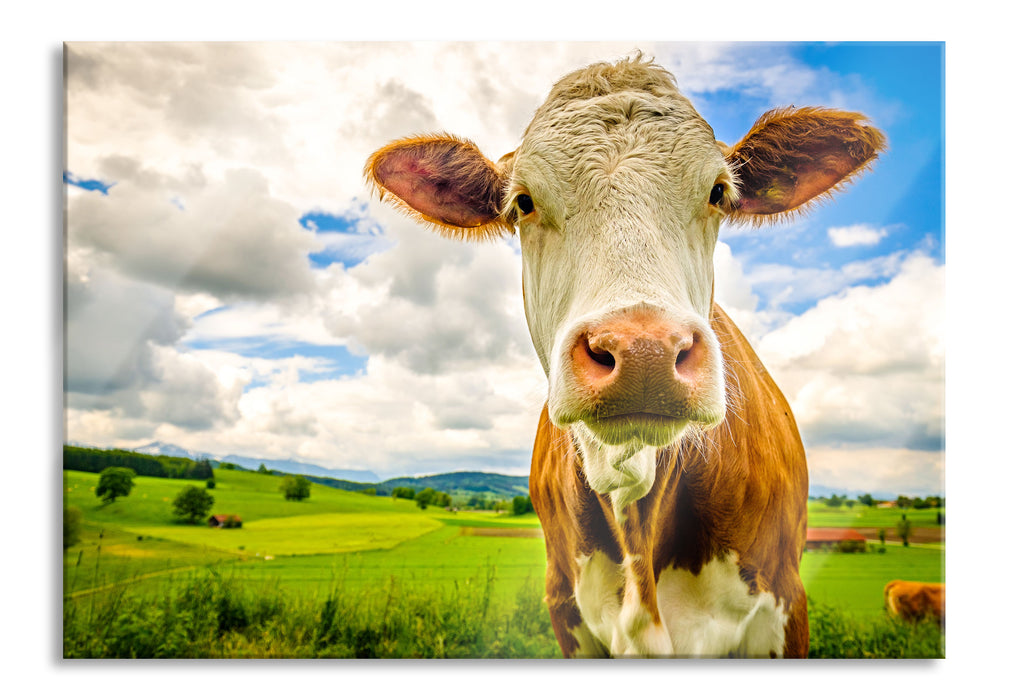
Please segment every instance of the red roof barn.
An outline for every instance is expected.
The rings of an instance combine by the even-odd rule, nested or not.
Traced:
[[[232,528],[241,527],[241,520],[240,516],[233,514],[214,514],[209,517],[208,524],[210,527],[225,528]]]

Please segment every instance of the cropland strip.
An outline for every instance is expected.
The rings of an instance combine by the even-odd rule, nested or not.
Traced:
[[[541,529],[531,528],[484,528],[462,527],[460,534],[464,536],[505,537],[514,537],[543,538],[543,533]]]
[[[141,534],[255,556],[277,556],[349,552],[391,548],[400,543],[441,528],[442,524],[435,519],[416,514],[374,513],[326,513],[282,518],[271,518],[249,522],[236,529],[220,529],[197,525],[189,526],[137,527],[131,529]]]

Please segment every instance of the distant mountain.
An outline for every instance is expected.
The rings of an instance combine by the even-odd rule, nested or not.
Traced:
[[[191,451],[176,445],[155,441],[131,449],[131,451],[146,454],[188,458],[194,460],[207,459],[219,462],[229,462],[242,467],[255,470],[262,464],[272,470],[293,474],[313,475],[358,481],[378,481],[379,477],[369,470],[330,469],[313,464],[292,460],[277,460],[229,454],[222,457],[200,452]]]
[[[230,454],[218,459],[222,462],[229,462],[250,469],[257,469],[261,463],[272,470],[293,474],[311,475],[351,481],[353,482],[378,481],[379,477],[374,473],[368,470],[330,469],[316,465],[295,460],[281,460],[258,458]]]
[[[196,461],[203,459],[212,459],[211,455],[204,453],[199,453],[188,450],[179,446],[158,441],[154,441],[138,447],[131,448],[130,451],[145,454],[187,458]]]
[[[529,492],[528,477],[518,477],[486,472],[453,472],[420,477],[399,477],[376,483],[368,483],[323,477],[307,476],[311,481],[336,488],[351,491],[359,491],[369,488],[375,488],[377,495],[390,495],[395,487],[409,487],[418,491],[429,488],[455,496],[483,496],[496,499],[510,499],[517,495],[527,496]]]

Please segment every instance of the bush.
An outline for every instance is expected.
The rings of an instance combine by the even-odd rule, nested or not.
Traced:
[[[83,512],[76,506],[64,507],[63,514],[63,549],[65,550],[80,541],[83,521]]]

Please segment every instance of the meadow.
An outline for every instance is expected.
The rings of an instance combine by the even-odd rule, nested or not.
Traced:
[[[64,502],[84,512],[82,539],[64,552],[64,652],[66,656],[297,657],[339,656],[436,657],[553,657],[557,652],[542,595],[545,565],[544,545],[535,515],[418,508],[414,501],[346,492],[314,484],[307,501],[286,501],[279,492],[280,477],[252,472],[217,470],[212,513],[239,513],[244,527],[226,530],[176,522],[170,502],[183,487],[205,483],[137,476],[132,494],[105,506],[94,495],[98,474],[64,471]],[[935,630],[893,624],[882,611],[882,586],[890,579],[942,580],[943,548],[935,546],[902,547],[889,539],[884,553],[874,544],[866,554],[806,553],[801,568],[811,605],[811,624],[832,631],[811,648],[826,656],[942,656],[943,638]],[[811,503],[810,526],[892,527],[899,513],[863,507],[834,509]],[[935,522],[935,513],[913,513],[919,528]],[[870,648],[850,640],[877,639]],[[163,639],[151,630],[165,630]]]

